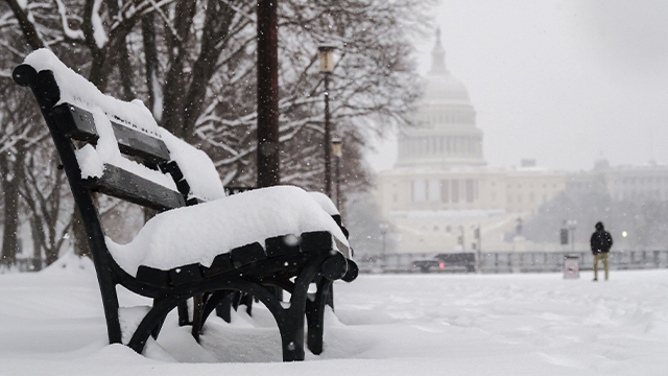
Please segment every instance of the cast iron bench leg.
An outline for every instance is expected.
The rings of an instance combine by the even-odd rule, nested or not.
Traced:
[[[333,281],[329,280],[326,278],[320,278],[317,284],[317,290],[314,301],[308,300],[306,303],[306,314],[308,330],[307,337],[308,335],[307,344],[309,349],[313,354],[318,355],[322,353],[323,349],[324,317],[325,308],[330,302]]]
[[[155,304],[142,320],[132,337],[128,345],[132,349],[138,353],[141,354],[148,338],[164,320],[168,313],[180,303],[188,299],[188,296],[179,296],[175,295],[161,300]]]
[[[204,322],[203,311],[205,299],[205,293],[200,293],[193,296],[193,317],[192,328],[191,333],[195,340],[199,343],[199,339],[202,329]]]
[[[235,294],[232,292],[227,293],[222,299],[218,305],[217,303],[215,310],[216,310],[216,314],[226,322],[231,324],[231,312],[233,303],[232,302],[234,298]]]
[[[178,305],[178,322],[179,326],[186,326],[191,324],[191,322],[189,316],[189,310],[187,301],[184,301]]]

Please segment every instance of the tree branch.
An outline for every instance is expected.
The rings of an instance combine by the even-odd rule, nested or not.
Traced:
[[[33,50],[46,47],[46,46],[34,23],[34,19],[30,13],[30,11],[21,7],[17,0],[5,0],[12,10],[17,20],[24,36],[27,42]]]

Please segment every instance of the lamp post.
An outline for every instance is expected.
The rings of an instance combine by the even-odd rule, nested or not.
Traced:
[[[562,226],[560,230],[560,244],[566,246],[569,242],[569,230],[567,227],[567,221],[563,219],[563,223]]]
[[[575,232],[577,224],[577,220],[569,220],[568,219],[567,224],[571,237],[571,246],[572,252],[574,252],[575,244]]]
[[[336,205],[339,211],[342,212],[341,186],[340,172],[340,168],[342,156],[342,139],[337,137],[332,139],[332,153],[336,159],[335,169],[336,189]]]
[[[482,252],[481,247],[482,249],[481,242],[481,227],[479,223],[478,225],[474,230],[474,238],[477,239],[477,245],[476,249],[477,253],[477,262],[476,264],[477,272],[480,273],[482,272]]]
[[[325,133],[324,137],[325,155],[325,193],[328,197],[332,198],[331,185],[331,151],[330,147],[331,141],[330,118],[329,103],[329,78],[334,68],[333,57],[333,51],[335,46],[323,44],[318,47],[320,66],[320,72],[324,74],[324,88],[325,110]]]
[[[389,225],[385,223],[381,223],[379,226],[380,231],[382,238],[382,244],[381,263],[381,267],[384,271],[386,264],[386,235],[388,231],[389,227]]]

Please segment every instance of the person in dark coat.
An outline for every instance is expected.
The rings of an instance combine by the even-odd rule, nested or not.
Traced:
[[[608,281],[609,269],[609,251],[613,244],[613,240],[611,234],[605,230],[602,221],[595,224],[596,231],[592,235],[590,241],[591,248],[594,258],[594,263],[593,267],[594,271],[594,281],[597,281],[598,267],[598,260],[602,261],[605,272],[605,280]]]

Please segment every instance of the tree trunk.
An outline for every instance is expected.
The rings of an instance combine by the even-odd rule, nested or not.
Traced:
[[[14,161],[10,161],[11,151],[6,152],[0,155],[0,170],[2,177],[2,185],[4,201],[4,225],[2,249],[0,260],[0,265],[11,266],[16,263],[16,254],[18,246],[18,239],[19,217],[18,213],[19,199],[19,185],[22,179],[23,165],[23,161],[25,156],[23,147],[18,143],[15,147],[17,151],[14,154]]]
[[[186,99],[184,103],[184,115],[183,133],[185,141],[192,143],[195,138],[195,126],[203,107],[209,82],[214,74],[218,59],[225,45],[224,41],[229,34],[230,28],[236,12],[235,7],[227,3],[216,0],[210,0],[207,4],[200,54],[193,65],[192,78]]]
[[[184,138],[184,109],[186,93],[184,89],[186,87],[187,75],[184,71],[184,67],[188,54],[187,45],[190,34],[190,30],[196,10],[196,2],[189,0],[180,0],[176,5],[176,18],[174,26],[177,35],[169,40],[169,48],[172,53],[170,57],[170,67],[165,79],[164,100],[162,126],[177,137]]]
[[[135,90],[133,86],[132,75],[127,72],[132,72],[132,66],[130,61],[130,57],[129,52],[124,39],[119,45],[118,50],[119,48],[118,65],[119,73],[123,90],[123,100],[127,101],[131,101],[136,98]]]
[[[40,219],[36,217],[35,213],[31,219],[30,218],[31,235],[33,243],[33,252],[34,258],[41,258],[42,254],[43,236],[42,230],[40,228]],[[49,262],[49,255],[46,251],[46,255],[47,265],[48,265],[54,261]]]
[[[145,60],[146,80],[148,92],[150,110],[157,121],[161,123],[162,115],[162,93],[160,84],[158,81],[158,65],[159,67],[154,18],[154,13],[147,13],[142,19],[142,36],[144,48]]]

